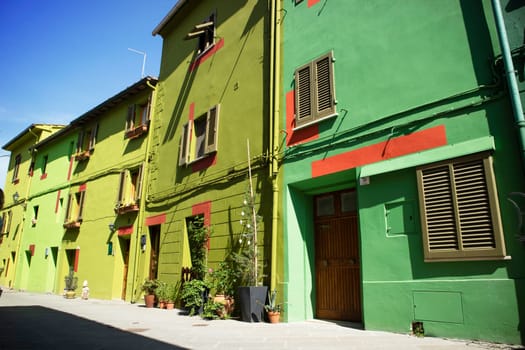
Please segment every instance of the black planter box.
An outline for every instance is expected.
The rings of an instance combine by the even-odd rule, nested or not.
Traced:
[[[267,298],[267,294],[268,286],[251,286],[249,287],[238,287],[238,296],[240,308],[241,316],[241,320],[247,322],[264,322],[264,307]]]

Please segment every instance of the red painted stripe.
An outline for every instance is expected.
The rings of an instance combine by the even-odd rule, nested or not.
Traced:
[[[195,104],[193,101],[189,106],[189,120],[191,121],[195,120],[194,119]]]
[[[58,213],[59,206],[61,193],[61,190],[58,190],[57,193],[57,195],[55,207],[55,213]]]
[[[189,67],[190,71],[194,71],[198,66],[204,62],[215,53],[224,46],[224,39],[222,38],[209,50],[203,55],[196,59]]]
[[[308,0],[308,7],[311,7],[319,2],[321,0]]]
[[[75,252],[74,270],[74,272],[78,272],[78,268],[79,260],[80,249],[78,247]]]
[[[404,136],[393,138],[387,141],[375,144],[351,151],[313,162],[311,166],[312,177],[317,177],[373,163],[380,161],[446,145],[447,144],[445,127],[441,125]]]
[[[82,192],[86,191],[87,187],[87,184],[85,183],[79,186],[79,192]]]
[[[166,214],[164,213],[162,214],[161,214],[149,217],[145,219],[145,225],[148,226],[156,225],[165,223],[166,221]]]
[[[295,125],[295,94],[294,90],[293,90],[286,93],[286,130],[287,134],[286,138],[287,146],[295,145],[317,139],[319,135],[318,124],[313,124],[310,126],[294,131],[293,129]]]
[[[118,230],[118,236],[120,236],[131,235],[133,232],[133,225],[129,225],[131,226],[120,227]]]

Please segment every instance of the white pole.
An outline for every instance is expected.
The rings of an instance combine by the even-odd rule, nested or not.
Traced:
[[[253,256],[255,286],[257,283],[258,272],[257,263],[257,219],[255,207],[253,188],[252,182],[251,163],[250,148],[249,139],[247,139],[247,143],[248,165],[249,183],[250,193],[250,199],[251,203],[250,204],[252,208],[252,214],[251,212],[252,217],[253,229],[253,239],[254,258]]]

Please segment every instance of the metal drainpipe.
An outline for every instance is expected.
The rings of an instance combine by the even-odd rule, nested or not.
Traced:
[[[278,222],[278,209],[279,197],[278,178],[279,166],[276,157],[276,152],[278,143],[279,131],[279,121],[280,117],[279,108],[279,76],[278,71],[280,56],[280,41],[279,30],[277,26],[277,17],[279,14],[279,8],[280,0],[271,0],[270,43],[270,90],[271,108],[270,113],[272,113],[270,118],[272,134],[270,176],[272,180],[272,226],[271,249],[271,274],[270,289],[275,289],[277,281],[277,244]]]
[[[515,121],[518,128],[519,138],[521,149],[523,171],[525,171],[525,119],[523,113],[523,108],[521,102],[517,81],[515,74],[515,70],[511,55],[511,51],[509,46],[506,29],[501,10],[500,0],[492,0],[493,13],[495,18],[497,31],[500,43],[505,69],[505,74],[507,78],[509,88],[509,92]]]

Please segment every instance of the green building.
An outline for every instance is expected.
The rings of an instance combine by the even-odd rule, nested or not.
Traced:
[[[523,141],[518,133],[503,68],[495,9],[490,2],[424,1],[308,1],[284,1],[282,15],[282,121],[286,126],[286,145],[280,157],[283,185],[282,279],[288,322],[313,318],[347,320],[362,323],[365,329],[408,333],[422,324],[427,335],[521,343],[524,338],[525,290],[525,261],[519,215],[510,198],[520,207],[519,198],[524,189],[522,147]],[[505,8],[509,27],[518,26],[511,50],[517,57],[523,40],[523,8]],[[523,110],[515,117],[523,119]]]
[[[263,219],[257,229],[257,250],[261,276],[269,274],[270,264],[272,213],[272,186],[268,164],[270,123],[269,94],[270,71],[269,58],[270,42],[269,3],[265,1],[246,0],[231,2],[201,1],[182,1],[178,2],[152,33],[163,37],[163,50],[154,116],[154,128],[148,157],[150,164],[148,177],[145,222],[147,229],[144,239],[147,254],[139,264],[143,277],[171,282],[180,280],[182,268],[191,267],[188,224],[199,216],[212,231],[207,246],[207,265],[215,269],[232,250],[241,230],[243,200],[249,185],[249,170],[251,170],[257,213]],[[262,276],[257,283],[266,283]]]
[[[34,145],[60,130],[64,126],[60,125],[32,124],[3,146],[4,150],[9,151],[11,155],[4,189],[5,197],[4,207],[0,212],[2,220],[0,242],[0,261],[1,265],[0,285],[9,288],[19,288],[23,282],[22,270],[35,251],[33,246],[25,245],[24,233],[30,225],[26,223],[28,215],[32,209],[29,203],[30,189],[34,180],[34,155],[31,149]]]

